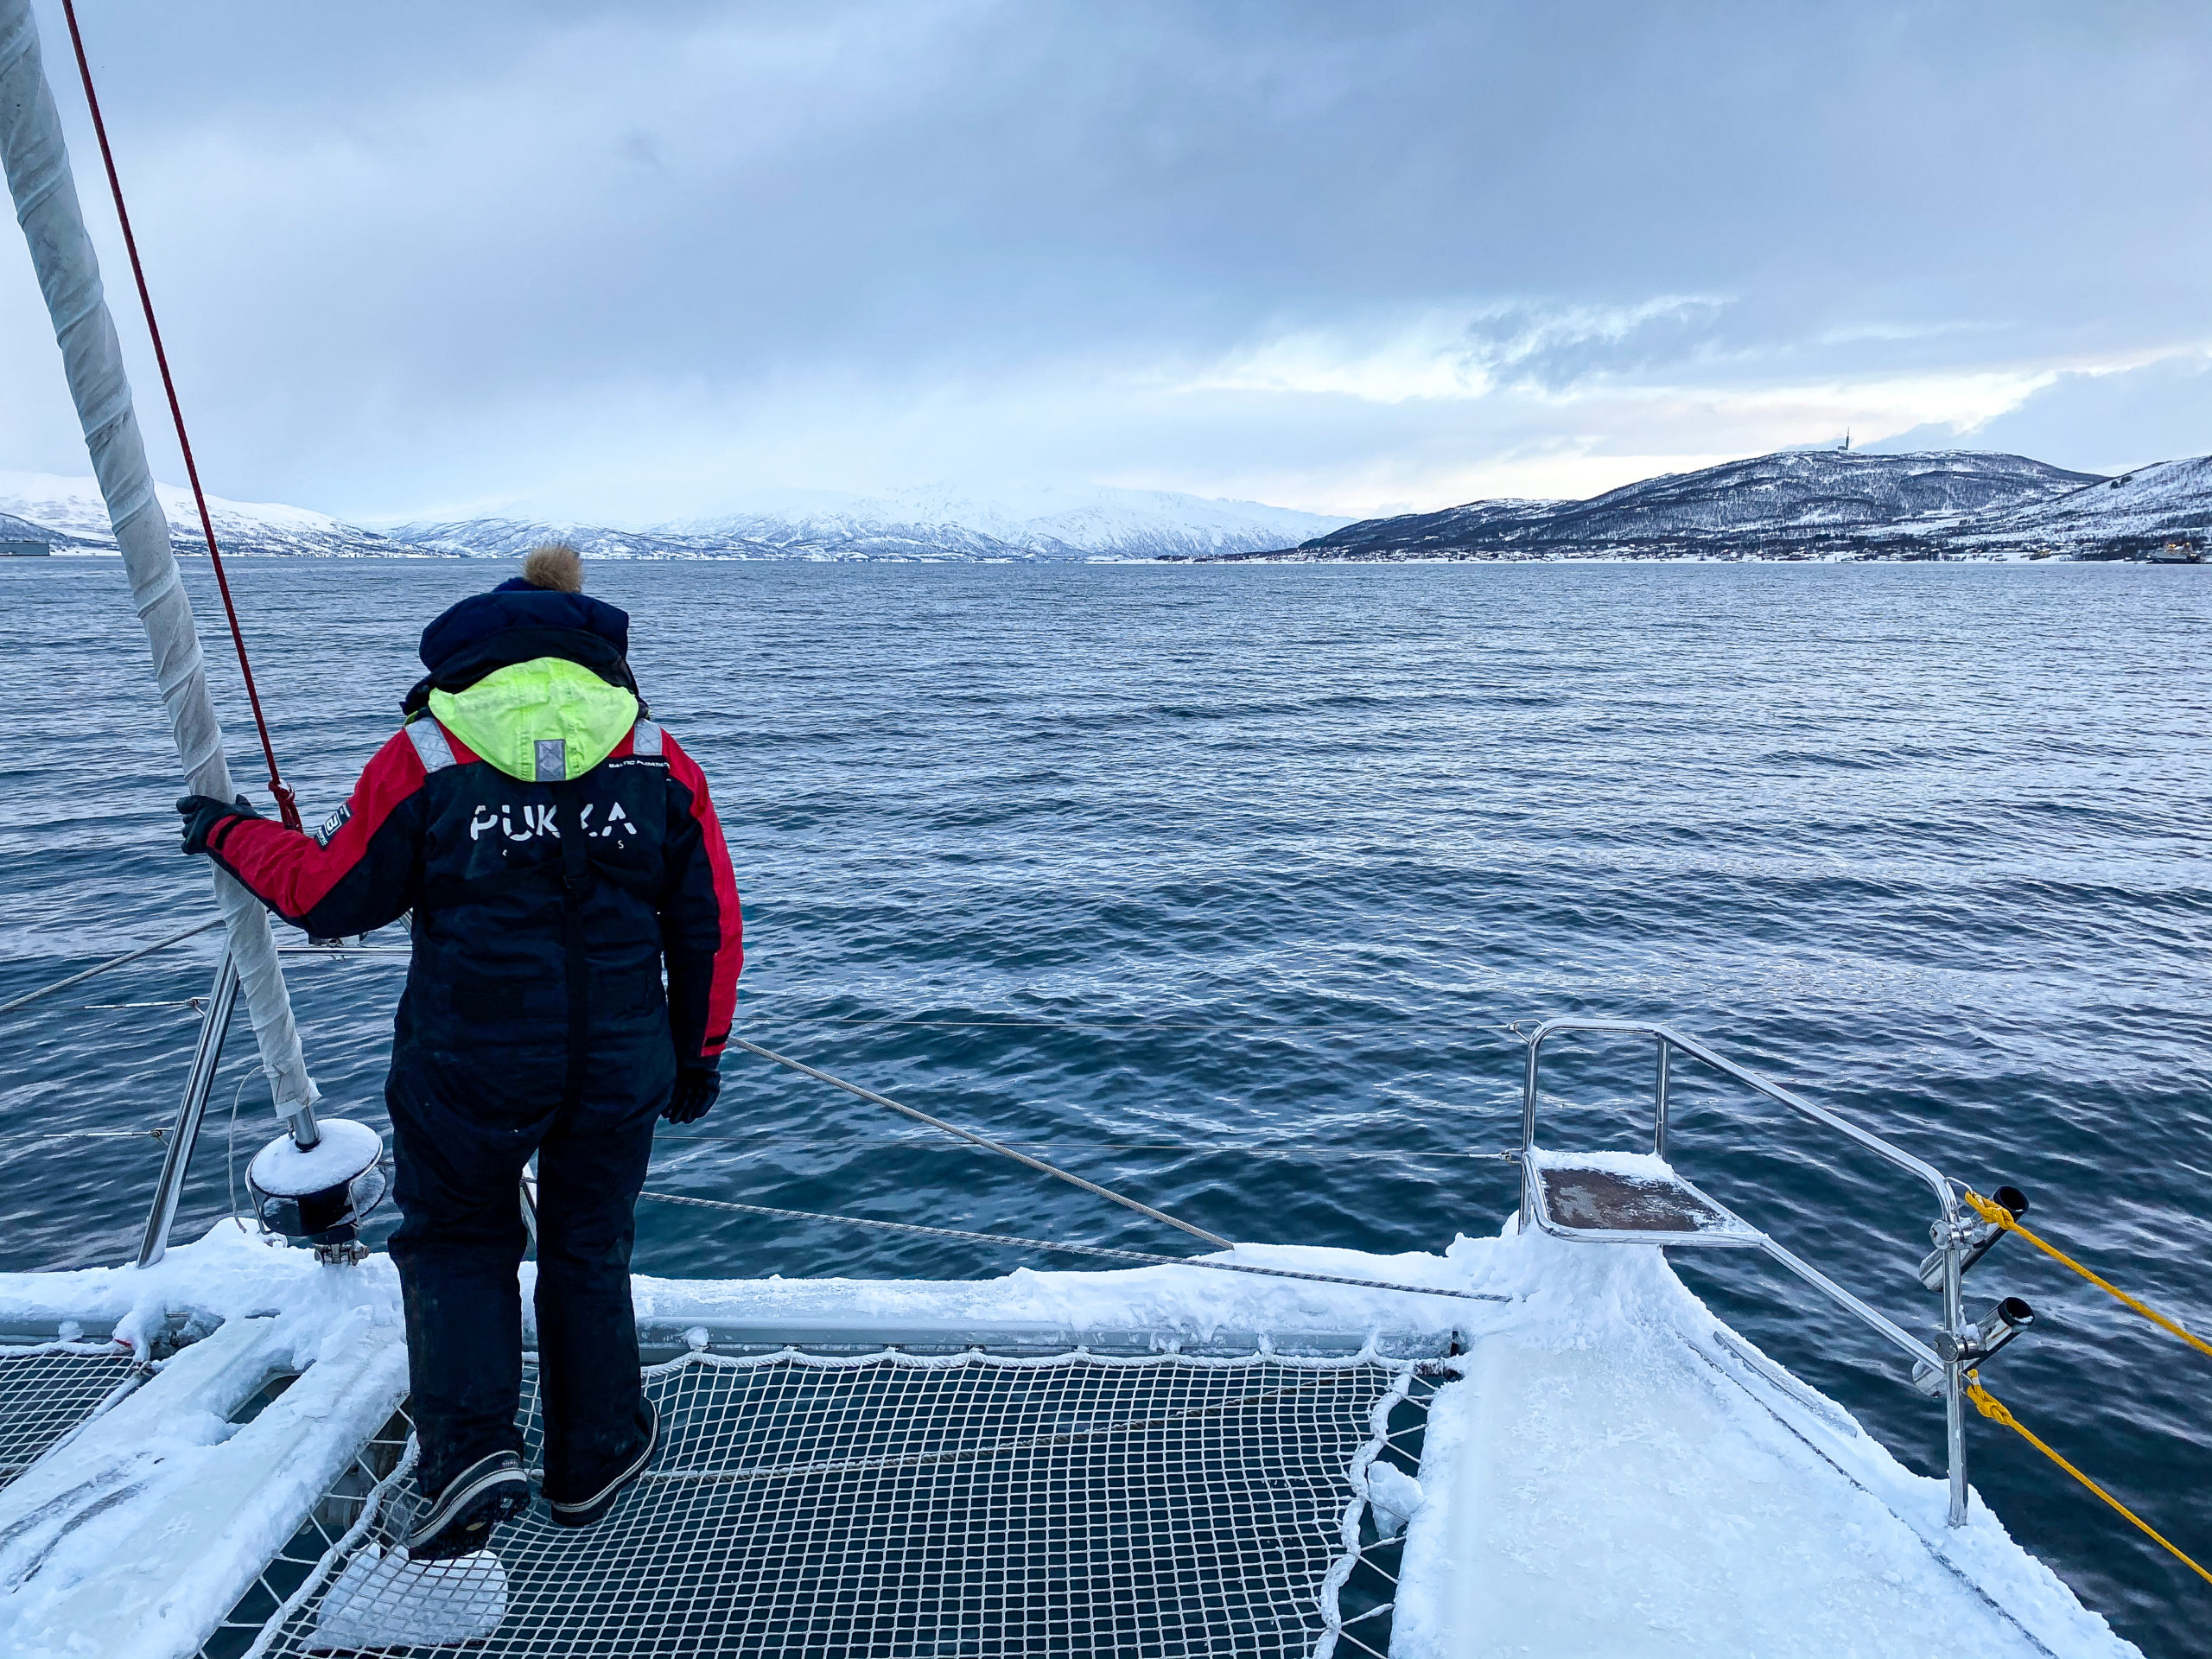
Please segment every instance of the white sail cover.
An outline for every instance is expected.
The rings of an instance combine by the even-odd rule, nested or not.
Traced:
[[[226,800],[235,796],[191,609],[155,490],[112,320],[105,302],[94,249],[86,230],[55,105],[43,70],[37,32],[28,0],[0,0],[0,157],[60,348],[68,382],[143,625],[189,791]],[[261,1055],[280,1114],[289,1116],[315,1101],[266,912],[245,889],[218,870],[214,883]]]

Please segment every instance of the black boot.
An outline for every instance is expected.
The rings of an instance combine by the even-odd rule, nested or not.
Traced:
[[[645,1472],[659,1447],[660,1416],[657,1407],[649,1397],[643,1402],[650,1420],[641,1445],[615,1473],[595,1491],[568,1500],[546,1492],[553,1522],[567,1528],[587,1528],[597,1522],[609,1512],[624,1490]]]
[[[411,1560],[450,1560],[484,1548],[493,1527],[528,1508],[531,1491],[518,1458],[505,1451],[481,1459],[455,1477],[418,1514],[401,1544]]]

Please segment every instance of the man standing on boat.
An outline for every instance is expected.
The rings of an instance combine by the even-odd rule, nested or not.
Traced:
[[[657,1414],[642,1392],[629,1274],[635,1215],[657,1116],[688,1124],[714,1104],[742,958],[740,906],[721,832],[701,770],[642,706],[626,662],[627,614],[582,594],[582,561],[557,544],[532,551],[518,579],[454,605],[424,629],[420,652],[429,673],[405,700],[406,722],[371,761],[347,803],[311,836],[203,796],[181,800],[186,852],[210,855],[284,919],[321,938],[364,933],[412,912],[413,956],[386,1086],[402,1221],[389,1244],[404,1289],[422,1498],[404,1545],[415,1560],[446,1559],[482,1548],[493,1526],[530,1503],[518,1417],[522,1357],[518,1270],[527,1241],[518,1192],[527,1160],[538,1156],[537,1335],[544,1427],[544,1495],[556,1525],[590,1526],[648,1465],[659,1441]]]

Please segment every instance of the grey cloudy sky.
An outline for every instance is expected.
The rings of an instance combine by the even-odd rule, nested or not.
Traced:
[[[1834,438],[2012,449],[2094,471],[2212,449],[2212,7],[2190,3],[868,3],[601,4],[497,0],[311,8],[269,0],[82,0],[80,10],[211,489],[370,518],[524,510],[632,522],[715,511],[770,487],[1122,483],[1359,514],[1497,495],[1581,495],[1652,473]],[[0,269],[0,467],[86,470],[26,257],[10,237]],[[108,223],[56,2],[38,8],[92,218]],[[128,292],[111,234],[104,239],[111,294]]]

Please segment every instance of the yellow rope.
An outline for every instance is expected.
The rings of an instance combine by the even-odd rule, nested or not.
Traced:
[[[1982,1415],[2010,1427],[2202,1579],[2212,1585],[2212,1573],[2167,1540],[2112,1495],[2024,1427],[1980,1382],[1978,1372],[1969,1371],[1967,1395]]]
[[[2172,1333],[2208,1357],[2212,1357],[2212,1344],[2113,1285],[2061,1251],[2018,1223],[2007,1210],[1967,1189],[1964,1192],[1965,1200],[1983,1219],[2023,1236],[2031,1244],[2094,1284],[2136,1313]]]

